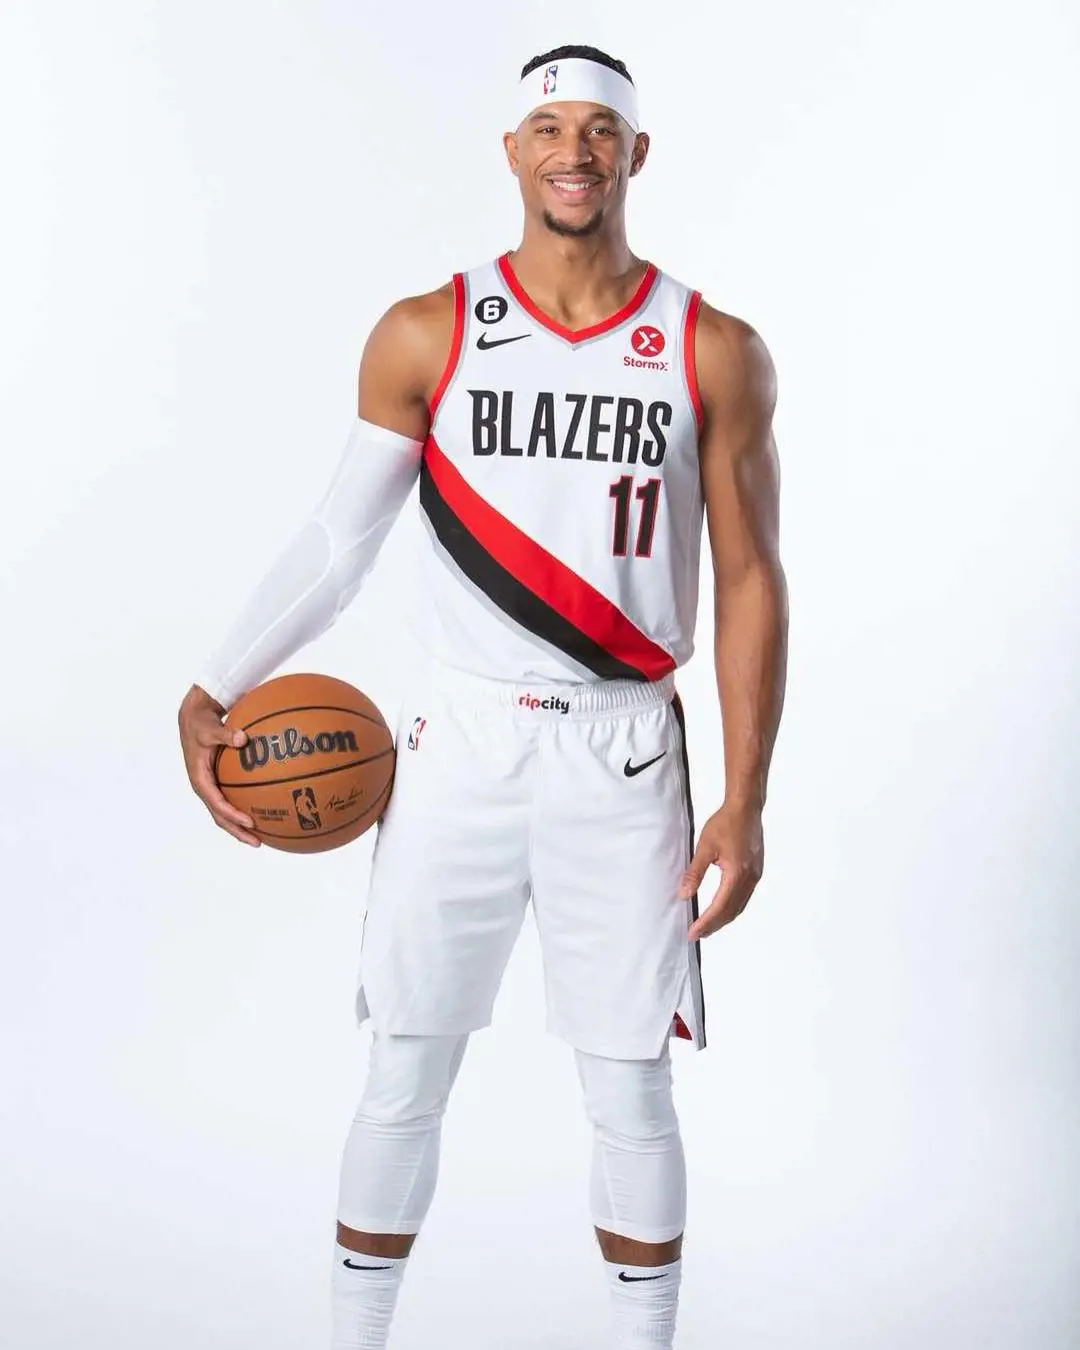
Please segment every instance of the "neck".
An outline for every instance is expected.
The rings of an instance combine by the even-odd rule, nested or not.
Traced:
[[[606,298],[613,289],[625,286],[628,280],[635,284],[644,268],[643,262],[632,254],[627,243],[624,223],[620,220],[609,229],[602,229],[594,235],[583,237],[560,235],[549,230],[543,222],[526,219],[521,246],[511,252],[511,263],[524,288],[538,298],[542,296],[568,308],[588,307],[589,301]]]

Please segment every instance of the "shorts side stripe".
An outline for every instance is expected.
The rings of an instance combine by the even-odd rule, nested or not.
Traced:
[[[686,736],[684,710],[677,691],[672,698],[672,706],[680,731],[680,758],[688,822],[689,843],[688,859],[692,857],[696,846],[696,835],[690,781],[690,772]],[[691,960],[691,983],[693,1000],[699,1023],[702,1049],[706,1046],[705,1008],[701,967],[701,940],[693,942],[694,954]],[[691,911],[694,922],[699,916],[698,895],[696,891],[691,898]]]

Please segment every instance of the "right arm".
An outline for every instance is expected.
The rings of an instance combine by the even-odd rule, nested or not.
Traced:
[[[245,733],[222,725],[222,717],[241,695],[267,679],[285,660],[332,625],[354,596],[415,481],[428,428],[428,407],[449,352],[453,322],[452,287],[404,300],[392,306],[373,329],[362,355],[358,381],[358,414],[336,472],[320,502],[287,543],[184,698],[177,717],[189,781],[219,826],[242,841],[257,845],[250,818],[227,802],[217,785],[213,767],[218,745],[243,745]]]

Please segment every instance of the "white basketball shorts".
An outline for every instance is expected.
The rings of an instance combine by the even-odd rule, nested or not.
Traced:
[[[678,899],[678,887],[694,846],[683,720],[672,676],[650,683],[616,680],[585,684],[514,685],[434,666],[404,699],[397,728],[397,765],[391,799],[378,828],[363,936],[356,1013],[383,1033],[412,1035],[454,1035],[486,1027],[529,901],[533,906],[543,960],[547,1030],[584,1052],[619,1059],[657,1058],[672,1035],[706,1046],[699,943],[687,941],[698,899]]]

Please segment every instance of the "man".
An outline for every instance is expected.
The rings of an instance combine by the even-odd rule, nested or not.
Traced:
[[[741,913],[763,870],[762,814],[786,671],[786,585],[777,555],[778,467],[771,425],[776,390],[771,359],[755,331],[628,250],[624,217],[627,182],[644,167],[650,140],[639,128],[635,89],[623,64],[591,47],[559,47],[525,66],[506,152],[526,209],[522,246],[430,293],[395,303],[374,328],[360,361],[358,417],[331,488],[260,587],[179,711],[190,779],[221,828],[254,845],[253,822],[221,797],[210,766],[216,745],[244,741],[220,723],[227,706],[335,620],[352,596],[417,477],[425,540],[422,635],[431,661],[402,700],[394,792],[379,827],[364,931],[357,1016],[374,1024],[369,1074],[342,1160],[334,1283],[334,1349],[383,1347],[410,1250],[435,1191],[441,1119],[470,1033],[485,1025],[530,899],[543,948],[549,1029],[572,1045],[594,1135],[591,1208],[611,1287],[616,1350],[673,1345],[686,1206],[685,1162],[671,1092],[670,1036],[706,1045],[699,942]],[[691,655],[703,512],[707,516],[715,579],[717,680],[723,720],[726,796],[694,842],[681,711],[671,673]],[[699,917],[696,890],[710,863],[723,869],[720,890]]]

